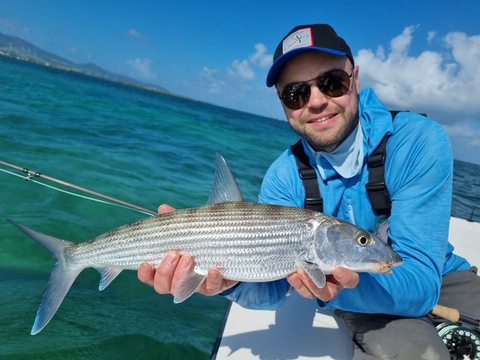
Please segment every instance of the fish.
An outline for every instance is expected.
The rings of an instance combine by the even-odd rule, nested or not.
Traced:
[[[15,221],[8,220],[31,238],[48,249],[56,261],[48,282],[31,331],[32,336],[39,333],[53,317],[76,278],[85,269],[91,267],[97,269],[101,275],[99,290],[103,290],[124,270],[136,270],[145,260],[157,268],[166,252],[177,249],[181,254],[192,256],[195,264],[192,272],[177,288],[174,295],[174,302],[179,303],[190,297],[199,287],[206,278],[209,269],[219,269],[225,279],[247,282],[266,282],[281,279],[300,269],[304,269],[318,287],[325,285],[327,275],[332,273],[334,268],[340,266],[359,272],[390,274],[393,266],[400,265],[403,260],[391,247],[374,235],[354,225],[323,213],[306,209],[244,201],[235,179],[223,157],[217,153],[214,182],[207,204],[194,208],[181,209],[140,220],[111,230],[87,242],[75,242],[59,239],[43,234]]]

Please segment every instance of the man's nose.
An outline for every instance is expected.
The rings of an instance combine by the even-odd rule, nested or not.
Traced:
[[[312,85],[310,89],[310,97],[308,102],[308,106],[311,107],[322,107],[327,101],[328,103],[328,97],[323,94],[316,85]]]

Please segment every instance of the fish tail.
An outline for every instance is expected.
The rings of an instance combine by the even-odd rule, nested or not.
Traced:
[[[65,268],[65,260],[64,249],[74,243],[49,236],[31,229],[21,224],[11,220],[7,220],[31,238],[49,250],[49,251],[57,261],[51,274],[40,306],[32,329],[30,334],[34,335],[41,331],[47,325],[58,309],[74,281],[83,268],[69,270]]]

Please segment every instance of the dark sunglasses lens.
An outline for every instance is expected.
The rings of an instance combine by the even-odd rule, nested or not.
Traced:
[[[310,86],[305,83],[298,83],[294,84],[288,84],[282,92],[281,98],[286,107],[290,109],[295,110],[302,108],[308,101],[310,96]]]
[[[318,79],[318,86],[320,90],[326,95],[330,97],[338,97],[342,96],[347,93],[350,87],[350,77],[345,71],[338,70],[326,74]]]
[[[324,94],[330,97],[339,97],[345,95],[348,91],[350,87],[350,79],[351,75],[342,70],[335,70],[325,74],[317,79],[316,79],[319,90]],[[281,98],[285,106],[290,109],[295,110],[302,108],[308,102],[311,92],[309,83],[293,83],[286,86],[282,92]]]

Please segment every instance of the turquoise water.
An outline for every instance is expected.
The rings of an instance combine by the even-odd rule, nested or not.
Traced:
[[[95,80],[76,74],[61,72],[11,60],[0,58],[0,160],[103,193],[154,210],[163,202],[179,208],[200,206],[207,200],[213,178],[214,152],[220,152],[229,164],[247,200],[255,200],[264,173],[269,165],[296,137],[285,122],[221,108],[202,103]],[[125,271],[103,292],[98,291],[99,274],[90,268],[80,275],[49,325],[38,335],[32,337],[29,333],[54,261],[48,253],[5,221],[0,220],[0,355],[1,359],[153,359],[208,359],[227,306],[225,299],[195,296],[184,303],[174,306],[171,296],[159,296],[150,288],[137,281],[135,272]],[[47,188],[0,171],[0,218],[16,220],[50,235],[76,241],[84,241],[117,226],[145,217],[134,211],[82,199]],[[480,166],[455,161],[455,189],[452,215],[468,219],[480,198]],[[479,221],[480,207],[472,216]]]

